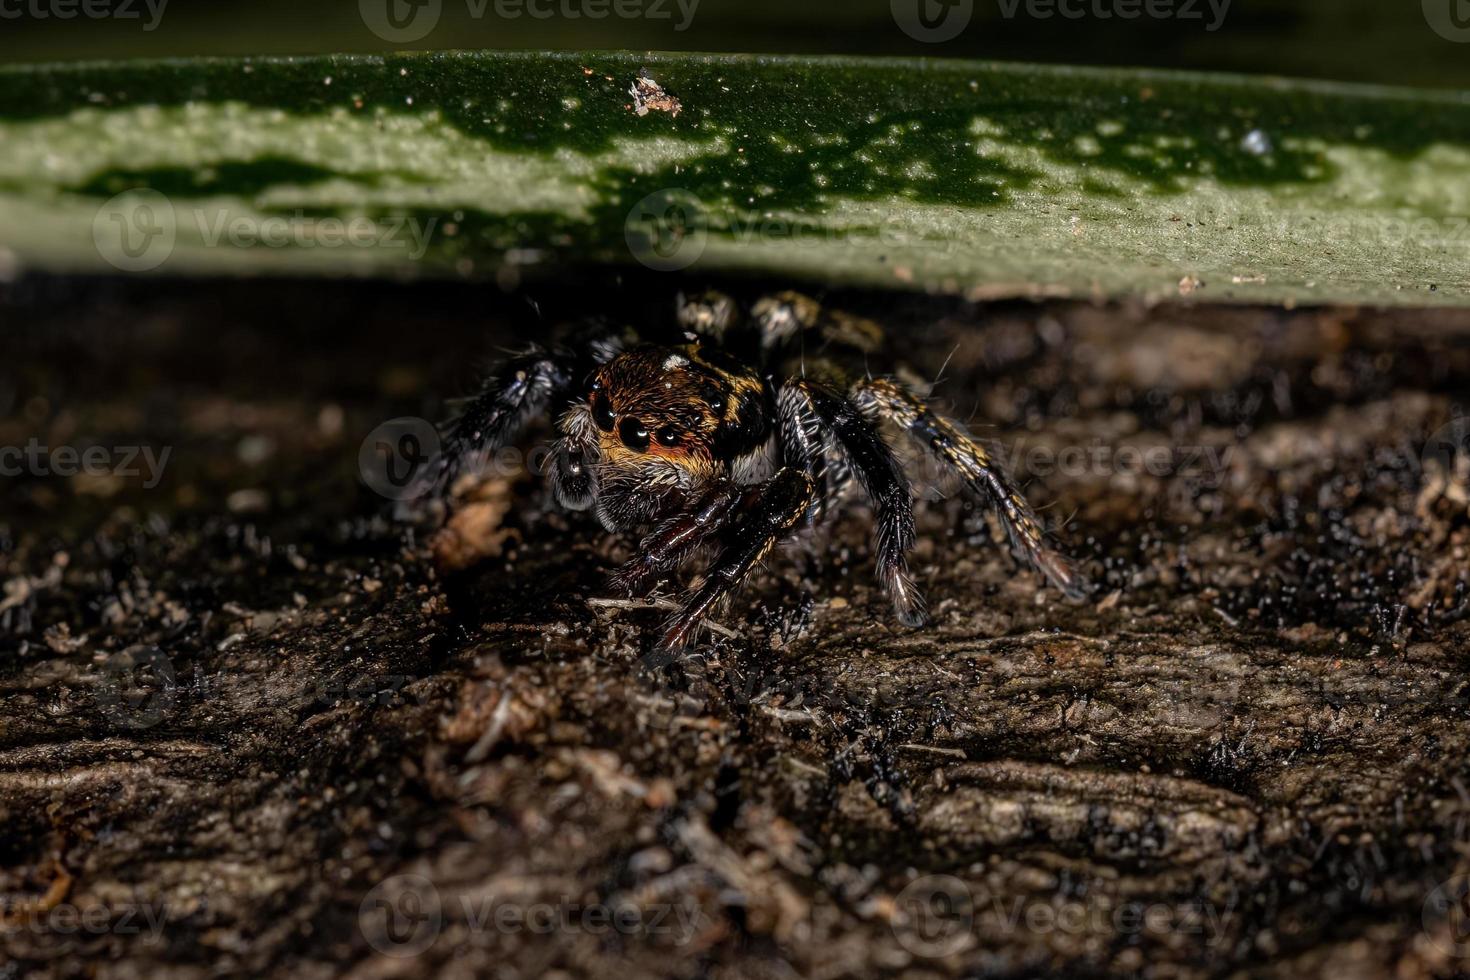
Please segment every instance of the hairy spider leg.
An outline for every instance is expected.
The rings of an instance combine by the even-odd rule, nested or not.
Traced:
[[[442,499],[459,475],[481,471],[491,454],[516,438],[533,417],[547,412],[555,398],[566,396],[574,382],[576,359],[568,353],[551,353],[537,345],[507,360],[482,382],[479,392],[467,402],[462,412],[449,423],[441,451],[430,463],[424,477],[429,492]]]
[[[769,481],[745,489],[741,503],[743,518],[710,569],[706,580],[687,600],[684,606],[668,623],[658,646],[665,650],[678,650],[687,647],[699,622],[716,602],[733,591],[774,546],[800,524],[816,492],[813,482],[806,474],[791,468],[782,468]]]
[[[732,298],[714,289],[687,295],[680,291],[676,301],[676,317],[680,326],[697,335],[708,338],[716,343],[723,343],[729,330],[740,322],[739,308]]]
[[[805,472],[818,489],[806,516],[807,524],[817,524],[825,514],[829,500],[835,499],[840,488],[828,464],[833,449],[820,415],[814,406],[810,392],[801,387],[788,384],[782,388],[777,397],[778,434],[783,464]]]
[[[799,393],[789,398],[804,397],[823,425],[835,439],[875,509],[875,528],[877,575],[893,602],[898,619],[907,626],[923,626],[927,621],[925,602],[908,571],[907,554],[915,542],[912,490],[900,463],[879,432],[847,398],[821,383],[803,379],[788,383],[783,390],[794,389]]]
[[[588,371],[616,356],[624,347],[623,339],[604,324],[598,323],[581,337],[575,347],[561,347],[551,350],[536,344],[502,362],[481,383],[480,390],[466,401],[460,414],[445,424],[448,430],[440,451],[430,462],[421,478],[422,491],[433,499],[443,499],[460,475],[481,471],[492,453],[515,440],[531,420],[555,410],[558,403],[565,401]],[[568,462],[558,452],[556,477],[565,478]]]
[[[666,519],[642,540],[638,553],[613,574],[609,584],[616,591],[629,596],[646,594],[659,579],[675,571],[695,549],[727,525],[746,489],[723,479],[711,486],[694,499],[693,506]]]
[[[908,433],[919,444],[959,474],[970,493],[997,511],[1015,550],[1069,598],[1083,598],[1086,585],[1066,557],[1047,545],[1042,524],[1018,489],[992,459],[987,451],[952,421],[936,414],[920,399],[889,377],[857,381],[851,389],[851,400],[871,419],[885,418]]]

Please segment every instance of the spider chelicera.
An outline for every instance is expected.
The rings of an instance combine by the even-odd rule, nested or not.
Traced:
[[[555,499],[569,510],[593,509],[609,532],[647,530],[636,555],[612,576],[613,589],[628,596],[647,594],[699,549],[715,549],[708,572],[663,630],[661,649],[684,649],[711,608],[735,589],[776,544],[827,518],[854,484],[864,492],[874,512],[877,575],[903,624],[920,627],[928,620],[924,601],[909,572],[907,554],[914,544],[913,491],[902,464],[883,432],[884,423],[904,433],[959,478],[966,492],[997,513],[1018,555],[1070,598],[1084,595],[1083,583],[1066,558],[1048,546],[1043,526],[1023,496],[981,444],[894,378],[846,373],[840,360],[879,351],[885,339],[874,322],[827,310],[801,294],[785,293],[757,301],[746,314],[726,295],[711,293],[680,299],[676,324],[661,343],[643,343],[626,331],[590,328],[563,344],[533,348],[502,363],[452,424],[425,478],[440,496],[459,475],[474,471],[538,415],[552,416],[560,433],[548,464]]]

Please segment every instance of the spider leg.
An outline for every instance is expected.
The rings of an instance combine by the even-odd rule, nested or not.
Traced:
[[[751,316],[759,332],[762,351],[769,353],[793,347],[804,338],[809,339],[813,347],[830,345],[864,354],[873,353],[882,348],[885,336],[882,327],[874,321],[839,310],[828,309],[815,299],[794,291],[786,291],[759,299],[752,307]]]
[[[573,407],[563,414],[557,425],[562,435],[554,445],[549,467],[553,494],[558,503],[570,510],[585,510],[594,504],[597,493],[596,464],[601,457],[596,428],[585,405]]]
[[[689,331],[718,343],[723,341],[727,332],[739,322],[739,309],[732,298],[715,290],[707,290],[689,295],[679,292],[676,303],[676,314],[679,325]]]
[[[627,562],[611,577],[610,585],[616,591],[629,596],[645,594],[660,577],[673,571],[700,545],[727,525],[742,497],[742,489],[731,482],[721,481],[696,498],[691,507],[668,518],[656,527],[640,544],[639,553]]]
[[[828,466],[832,448],[821,418],[813,405],[810,393],[797,385],[785,385],[777,396],[778,435],[784,464],[805,472],[818,489],[807,515],[807,522],[813,524],[819,521],[825,513],[828,500],[836,496],[836,476]]]
[[[790,382],[782,391],[782,398],[802,405],[836,441],[876,510],[877,575],[892,599],[900,621],[909,626],[920,626],[928,622],[924,600],[909,574],[907,556],[915,541],[912,493],[908,480],[894,453],[877,430],[850,400],[823,384],[806,379]]]
[[[461,414],[451,422],[440,452],[429,464],[422,478],[424,491],[439,499],[445,496],[456,479],[464,473],[480,471],[490,455],[516,438],[532,418],[547,411],[554,400],[568,393],[575,376],[575,358],[565,353],[554,353],[534,345],[528,350],[505,361],[482,384],[479,392],[469,400]]]
[[[439,453],[429,463],[420,479],[421,493],[442,500],[460,474],[481,470],[491,454],[514,440],[534,417],[548,413],[571,394],[573,388],[591,367],[614,358],[623,346],[622,338],[600,322],[577,334],[572,347],[550,350],[537,344],[499,364],[456,418],[450,421]],[[568,464],[559,452],[554,477],[564,476]]]
[[[1068,559],[1047,545],[1042,524],[1019,490],[992,459],[985,449],[952,421],[934,413],[926,404],[890,378],[861,380],[852,387],[852,400],[868,415],[889,419],[935,456],[959,473],[970,492],[996,509],[1015,549],[1068,598],[1082,598],[1085,594],[1085,584]]]
[[[765,483],[745,490],[742,499],[745,517],[732,533],[728,544],[717,558],[702,586],[690,596],[681,610],[669,622],[659,643],[661,650],[677,650],[687,647],[699,622],[715,603],[738,587],[756,564],[800,523],[815,494],[814,484],[806,474],[791,468],[783,468]]]
[[[752,318],[760,334],[760,346],[763,351],[771,352],[796,342],[803,333],[816,327],[822,312],[820,304],[814,299],[793,291],[786,291],[773,296],[765,297],[756,302],[751,310]]]

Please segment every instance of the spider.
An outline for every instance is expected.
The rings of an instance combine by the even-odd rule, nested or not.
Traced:
[[[560,345],[534,347],[501,363],[451,426],[423,478],[432,498],[442,498],[459,475],[473,472],[537,416],[554,417],[559,435],[547,464],[555,500],[568,510],[592,509],[609,532],[646,531],[636,555],[612,575],[611,587],[623,596],[645,596],[702,548],[716,549],[706,575],[664,627],[658,650],[686,649],[712,607],[734,591],[775,545],[827,519],[854,484],[864,492],[874,513],[876,573],[901,623],[915,628],[928,622],[925,602],[909,571],[907,556],[915,541],[912,488],[882,424],[901,430],[957,477],[967,493],[996,511],[1017,554],[1068,597],[1081,598],[1085,587],[1068,560],[1048,546],[1043,527],[1023,496],[981,444],[894,378],[844,371],[843,362],[881,350],[884,335],[875,322],[827,310],[810,298],[791,292],[763,298],[744,312],[725,294],[710,292],[679,299],[675,324],[651,342],[601,325],[583,329]]]

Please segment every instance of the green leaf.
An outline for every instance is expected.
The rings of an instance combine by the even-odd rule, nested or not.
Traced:
[[[552,262],[590,262],[803,276],[833,282],[932,289],[978,296],[1169,296],[1274,302],[1461,303],[1470,296],[1470,96],[1269,79],[954,62],[684,55],[452,53],[13,67],[0,73],[0,244],[21,267],[170,272],[500,276]],[[653,100],[642,116],[630,91],[646,68]]]

